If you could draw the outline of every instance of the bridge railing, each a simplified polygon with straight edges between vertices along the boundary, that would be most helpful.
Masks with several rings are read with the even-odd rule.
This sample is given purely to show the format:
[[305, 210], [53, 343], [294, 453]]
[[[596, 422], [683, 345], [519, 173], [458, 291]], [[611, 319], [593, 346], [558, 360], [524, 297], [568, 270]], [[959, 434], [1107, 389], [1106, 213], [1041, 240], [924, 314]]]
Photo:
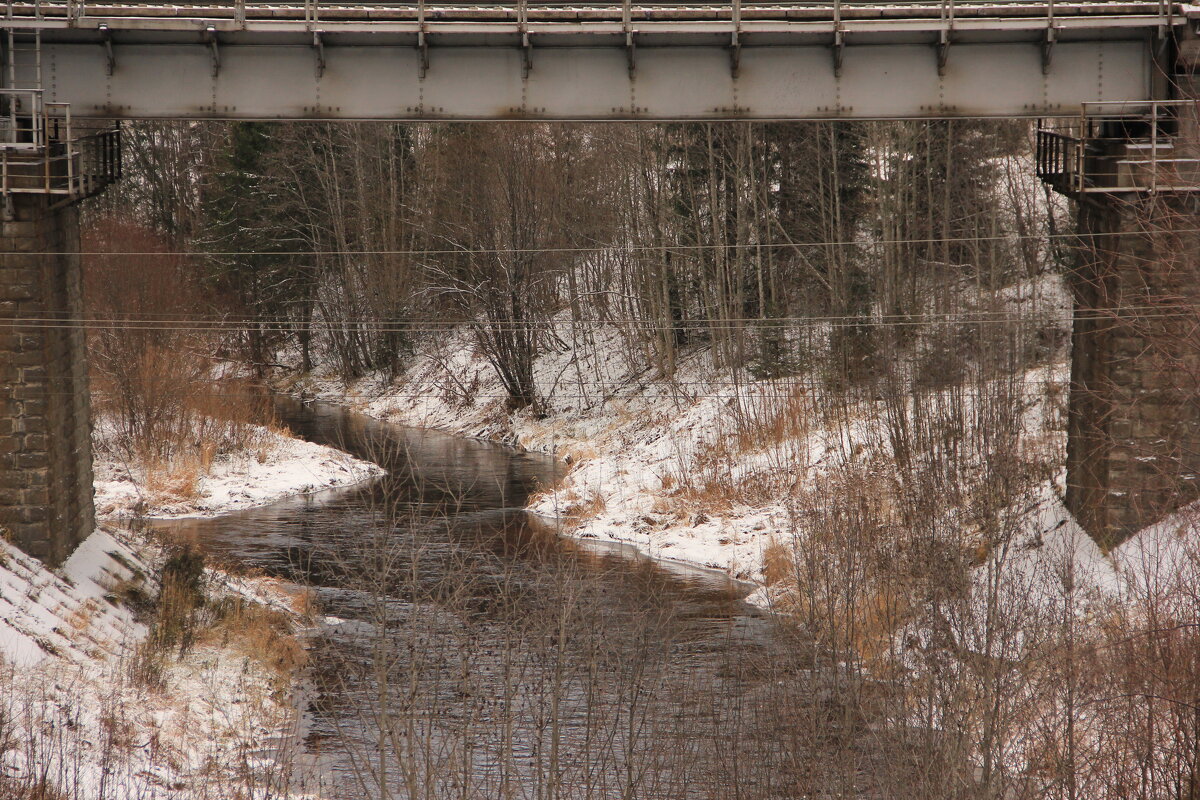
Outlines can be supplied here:
[[[278, 0], [230, 0], [167, 2], [143, 0], [4, 0], [6, 18], [51, 17], [78, 20], [90, 16], [137, 16], [139, 10], [151, 16], [226, 18], [244, 22], [248, 19], [296, 19], [312, 24], [327, 20], [363, 19], [378, 20], [394, 19], [439, 21], [457, 19], [521, 21], [525, 19], [566, 20], [598, 19], [652, 21], [676, 18], [726, 20], [733, 22], [817, 17], [839, 22], [857, 19], [923, 18], [937, 20], [951, 31], [959, 18], [1020, 16], [1045, 19], [1051, 39], [1056, 17], [1070, 14], [1074, 8], [1086, 6], [1085, 13], [1095, 15], [1104, 4], [1077, 0], [919, 0], [907, 4], [877, 0], [726, 0], [718, 3], [701, 0], [607, 0], [572, 2], [565, 0], [518, 0], [472, 3], [465, 0]], [[1177, 0], [1135, 0], [1120, 4], [1113, 12], [1160, 16], [1166, 23], [1180, 14]]]
[[1200, 105], [1195, 101], [1084, 102], [1080, 118], [1069, 123], [1057, 122], [1052, 126], [1038, 125], [1036, 158], [1039, 177], [1065, 195], [1078, 196], [1093, 193], [1132, 193], [1143, 194], [1200, 192]]
[[73, 202], [95, 194], [121, 176], [120, 128], [108, 127], [83, 133], [78, 129], [71, 115], [69, 104], [44, 102], [40, 90], [0, 90], [0, 99], [7, 99], [9, 111], [4, 117], [5, 124], [0, 142], [0, 192], [6, 207], [14, 194], [37, 194], [55, 197], [63, 203]]
[[1078, 167], [1081, 159], [1082, 146], [1080, 138], [1063, 131], [1043, 128], [1039, 125], [1037, 132], [1036, 155], [1036, 169], [1039, 178], [1050, 184], [1061, 193], [1071, 195], [1078, 193], [1079, 189], [1076, 183], [1081, 173]]
[[40, 89], [13, 89], [5, 88], [0, 90], [0, 149], [7, 151], [34, 151], [44, 147], [45, 141], [43, 95]]

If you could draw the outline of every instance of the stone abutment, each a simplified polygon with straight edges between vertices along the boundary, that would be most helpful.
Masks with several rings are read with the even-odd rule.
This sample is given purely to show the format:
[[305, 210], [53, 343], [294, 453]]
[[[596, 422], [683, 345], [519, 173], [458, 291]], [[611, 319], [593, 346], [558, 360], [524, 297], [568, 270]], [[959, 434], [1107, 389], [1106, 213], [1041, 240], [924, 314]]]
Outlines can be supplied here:
[[1079, 202], [1080, 258], [1071, 280], [1075, 298], [1067, 466], [1067, 506], [1094, 538], [1109, 548], [1168, 513], [1200, 497], [1200, 240], [1197, 195], [1105, 195]]
[[15, 545], [48, 563], [59, 564], [94, 528], [94, 512], [89, 408], [84, 331], [80, 324], [82, 305], [78, 210], [73, 204], [54, 209], [45, 195], [14, 195], [13, 219], [0, 223], [0, 525]]

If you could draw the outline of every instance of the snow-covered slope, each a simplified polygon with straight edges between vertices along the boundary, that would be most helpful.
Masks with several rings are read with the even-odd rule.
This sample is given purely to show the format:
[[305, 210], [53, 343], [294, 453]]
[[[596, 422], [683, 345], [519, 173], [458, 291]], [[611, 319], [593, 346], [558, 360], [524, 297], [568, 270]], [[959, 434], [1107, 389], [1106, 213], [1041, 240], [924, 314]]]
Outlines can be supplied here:
[[[256, 627], [241, 620], [242, 631], [219, 628], [213, 635], [202, 635], [187, 653], [167, 652], [150, 682], [138, 670], [148, 626], [134, 608], [157, 591], [150, 555], [119, 532], [97, 530], [59, 570], [52, 570], [0, 540], [0, 798], [23, 787], [44, 785], [48, 797], [192, 798], [280, 797], [292, 781], [292, 763], [300, 721], [288, 675], [275, 669], [268, 659], [278, 654], [252, 652], [256, 642], [242, 635]], [[274, 584], [209, 573], [211, 597], [242, 597], [286, 609], [295, 600]]]
[[206, 471], [198, 469], [163, 478], [148, 474], [143, 466], [124, 463], [112, 454], [98, 456], [95, 465], [96, 511], [102, 518], [141, 515], [167, 517], [216, 514], [266, 504], [284, 497], [354, 484], [383, 473], [382, 468], [336, 449], [298, 439], [268, 428], [260, 428], [257, 438], [260, 443], [254, 451], [217, 457]]
[[[669, 380], [647, 368], [641, 346], [613, 325], [575, 325], [564, 316], [547, 338], [554, 344], [539, 356], [533, 368], [539, 395], [547, 400], [540, 412], [506, 412], [504, 389], [465, 328], [426, 343], [399, 379], [368, 378], [348, 386], [321, 374], [303, 376], [286, 387], [296, 394], [346, 403], [365, 414], [401, 424], [437, 428], [461, 435], [488, 438], [555, 455], [571, 467], [559, 485], [534, 498], [531, 509], [562, 524], [563, 531], [576, 536], [630, 543], [654, 556], [723, 570], [738, 578], [762, 582], [768, 551], [787, 542], [797, 529], [796, 497], [827, 471], [849, 461], [876, 458], [880, 469], [886, 469], [882, 404], [860, 400], [833, 421], [818, 376], [801, 374], [775, 380], [754, 380], [717, 366], [711, 348], [682, 353]], [[1044, 432], [1046, 450], [1061, 446], [1060, 405], [1046, 388], [1066, 385], [1069, 375], [1064, 361], [1031, 369], [1024, 379], [1032, 401], [1025, 413], [1030, 427]], [[1050, 276], [1002, 291], [1002, 302], [1034, 314], [1069, 310], [1071, 302], [1060, 280]]]
[[98, 530], [82, 543], [60, 569], [53, 571], [7, 542], [0, 541], [0, 655], [10, 664], [28, 668], [56, 656], [75, 663], [110, 659], [120, 654], [125, 646], [144, 638], [146, 626], [136, 621], [132, 609], [116, 600], [129, 589], [146, 590], [147, 567], [128, 545], [109, 532]]
[[[304, 597], [273, 581], [208, 570], [205, 579], [213, 609], [220, 607], [186, 650], [149, 644], [162, 548], [123, 530], [98, 530], [82, 543], [61, 568], [52, 570], [0, 539], [0, 796], [41, 784], [65, 797], [212, 798], [300, 797], [295, 785], [303, 720], [292, 672], [304, 659], [297, 635], [303, 625]], [[206, 471], [165, 480], [110, 458], [96, 461], [97, 506], [102, 516], [211, 514], [267, 503], [285, 496], [355, 483], [381, 473], [381, 468], [343, 453], [264, 428], [257, 433], [255, 451], [216, 458]]]

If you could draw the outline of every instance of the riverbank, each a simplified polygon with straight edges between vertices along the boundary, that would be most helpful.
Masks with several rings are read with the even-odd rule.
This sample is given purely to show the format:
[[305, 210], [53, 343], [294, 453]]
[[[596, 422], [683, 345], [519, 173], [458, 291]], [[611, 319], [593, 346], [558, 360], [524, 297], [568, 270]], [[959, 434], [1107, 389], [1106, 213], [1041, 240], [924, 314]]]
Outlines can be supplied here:
[[[52, 570], [0, 540], [0, 796], [13, 797], [253, 798], [286, 796], [302, 731], [298, 704], [304, 700], [294, 681], [305, 654], [298, 638], [307, 623], [306, 597], [272, 581], [243, 578], [211, 569], [202, 574], [204, 604], [171, 621], [160, 593], [160, 577], [170, 550], [119, 529], [98, 529], [61, 568]], [[185, 639], [166, 639], [163, 632], [173, 624], [186, 625]]]
[[[587, 342], [575, 349], [547, 352], [536, 363], [537, 380], [551, 399], [541, 414], [528, 410], [511, 413], [505, 409], [505, 393], [488, 362], [474, 350], [469, 330], [457, 330], [417, 354], [407, 371], [393, 382], [377, 375], [349, 384], [320, 372], [281, 382], [280, 387], [297, 396], [339, 403], [379, 420], [497, 442], [554, 456], [567, 468], [560, 482], [535, 496], [528, 508], [572, 536], [633, 545], [650, 556], [721, 571], [739, 579], [761, 583], [764, 554], [774, 534], [786, 524], [786, 512], [777, 505], [730, 502], [718, 508], [702, 503], [690, 510], [671, 500], [677, 477], [691, 473], [700, 451], [722, 437], [721, 410], [756, 393], [765, 399], [774, 393], [769, 383], [756, 387], [730, 384], [705, 351], [694, 353], [679, 363], [679, 380], [657, 380], [628, 355], [620, 332], [611, 327], [590, 330]], [[566, 330], [555, 332], [568, 342], [574, 337]]]
[[[277, 386], [297, 396], [335, 402], [379, 420], [485, 439], [553, 455], [567, 468], [561, 480], [533, 497], [528, 508], [574, 537], [628, 544], [653, 557], [716, 570], [768, 588], [792, 582], [797, 542], [809, 540], [817, 519], [831, 511], [825, 498], [866, 495], [894, 505], [906, 490], [897, 459], [896, 407], [881, 397], [840, 398], [815, 372], [774, 379], [752, 379], [721, 368], [708, 347], [682, 352], [669, 380], [645, 368], [645, 354], [634, 350], [616, 325], [592, 324], [580, 327], [563, 318], [545, 336], [554, 343], [534, 361], [534, 379], [543, 400], [539, 408], [511, 411], [495, 371], [474, 345], [472, 331], [462, 327], [423, 343], [397, 378], [375, 375], [347, 384], [330, 372], [281, 376]], [[1016, 586], [1030, 580], [1046, 585], [1075, 559], [1081, 574], [1096, 574], [1096, 590], [1106, 594], [1122, 579], [1114, 561], [1091, 542], [1063, 505], [1070, 299], [1060, 275], [1048, 276], [996, 290], [992, 301], [1038, 322], [1041, 361], [1015, 378], [975, 385], [946, 383], [926, 401], [934, 419], [913, 421], [944, 428], [960, 438], [960, 487], [936, 509], [936, 525], [950, 547], [977, 551], [976, 566], [998, 563]], [[1018, 474], [1042, 476], [1008, 498], [993, 498], [988, 438], [993, 422], [1005, 425], [1013, 408], [1022, 439]], [[1000, 503], [995, 515], [1010, 542], [997, 550], [970, 519], [972, 504], [987, 506]], [[923, 369], [940, 369], [950, 357], [934, 350]], [[755, 601], [766, 605], [782, 598], [773, 590], [756, 593]], [[976, 570], [978, 580], [987, 580], [988, 570]]]
[[217, 455], [206, 464], [191, 461], [175, 465], [155, 466], [134, 462], [104, 441], [102, 432], [98, 437], [94, 466], [97, 515], [104, 520], [145, 516], [159, 518], [213, 515], [264, 505], [283, 498], [352, 485], [382, 474], [382, 468], [336, 449], [298, 439], [286, 431], [254, 425], [253, 445], [238, 452]]
[[297, 677], [305, 659], [304, 639], [315, 629], [306, 592], [279, 581], [210, 568], [197, 575], [202, 598], [198, 607], [173, 608], [174, 589], [163, 592], [161, 577], [180, 553], [179, 544], [111, 525], [127, 518], [209, 516], [264, 505], [286, 497], [355, 484], [383, 473], [382, 468], [336, 449], [295, 438], [284, 430], [254, 425], [243, 450], [214, 456], [207, 464], [183, 463], [165, 466], [130, 463], [106, 437], [102, 420], [96, 438], [95, 480], [97, 513], [107, 523], [88, 538], [61, 568], [51, 569], [0, 540], [0, 796], [43, 790], [47, 797], [135, 796], [149, 798], [302, 797], [292, 790], [303, 733], [305, 695]]
[[[346, 384], [330, 372], [282, 376], [277, 385], [296, 396], [339, 402], [376, 419], [496, 441], [553, 455], [568, 468], [561, 481], [535, 497], [529, 507], [572, 536], [631, 544], [654, 557], [720, 570], [738, 579], [768, 585], [780, 577], [771, 564], [786, 561], [812, 492], [839, 469], [868, 470], [885, 480], [898, 473], [887, 424], [894, 409], [865, 392], [849, 400], [816, 368], [777, 378], [758, 378], [722, 365], [711, 346], [680, 350], [670, 377], [647, 368], [647, 355], [616, 324], [577, 324], [563, 316], [545, 334], [547, 345], [532, 365], [540, 403], [536, 409], [509, 410], [503, 384], [465, 326], [422, 342], [403, 373], [394, 379], [379, 374]], [[1022, 375], [1019, 390], [1031, 398], [1019, 412], [1050, 460], [1065, 444], [1065, 387], [1070, 377], [1066, 359], [1070, 298], [1058, 276], [1049, 276], [996, 292], [999, 301], [1046, 320], [1050, 332], [1043, 362]], [[952, 401], [970, 407], [973, 401], [959, 393]], [[804, 334], [818, 338], [829, 332], [817, 331]], [[1061, 476], [1046, 483], [1052, 490]]]

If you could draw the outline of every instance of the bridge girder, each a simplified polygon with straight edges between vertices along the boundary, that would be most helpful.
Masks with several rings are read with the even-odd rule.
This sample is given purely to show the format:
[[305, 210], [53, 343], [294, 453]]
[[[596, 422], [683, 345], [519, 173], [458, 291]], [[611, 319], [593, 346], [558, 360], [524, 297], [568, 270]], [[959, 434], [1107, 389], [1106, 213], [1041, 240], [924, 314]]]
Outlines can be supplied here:
[[1189, 24], [1183, 14], [1147, 13], [1158, 4], [1064, 4], [1039, 16], [1028, 8], [960, 4], [957, 17], [945, 17], [945, 6], [899, 7], [907, 16], [855, 17], [849, 4], [844, 12], [808, 8], [796, 18], [710, 14], [632, 15], [629, 10], [565, 20], [531, 8], [515, 18], [427, 18], [425, 10], [387, 8], [391, 14], [361, 19], [348, 12], [326, 18], [247, 17], [247, 10], [174, 9], [175, 16], [149, 16], [145, 7], [99, 7], [85, 16], [47, 15], [0, 20], [0, 26], [41, 29], [50, 101], [70, 103], [75, 116], [128, 118], [341, 119], [549, 119], [604, 120], [891, 118], [1072, 115], [1083, 100], [1148, 100], [1164, 95], [1161, 64], [1172, 27]]

